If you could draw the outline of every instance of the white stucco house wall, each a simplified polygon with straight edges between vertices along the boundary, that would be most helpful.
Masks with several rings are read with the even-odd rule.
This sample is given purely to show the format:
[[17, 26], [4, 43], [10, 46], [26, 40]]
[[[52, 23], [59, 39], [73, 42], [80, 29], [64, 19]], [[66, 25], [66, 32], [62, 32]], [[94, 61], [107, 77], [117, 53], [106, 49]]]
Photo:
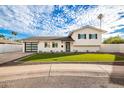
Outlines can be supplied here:
[[100, 51], [102, 42], [102, 34], [103, 34], [107, 31], [90, 26], [85, 26], [81, 28], [73, 31], [66, 37], [55, 37], [51, 36], [51, 37], [46, 36], [38, 37], [33, 37], [25, 39], [23, 39], [23, 52], [95, 52]]

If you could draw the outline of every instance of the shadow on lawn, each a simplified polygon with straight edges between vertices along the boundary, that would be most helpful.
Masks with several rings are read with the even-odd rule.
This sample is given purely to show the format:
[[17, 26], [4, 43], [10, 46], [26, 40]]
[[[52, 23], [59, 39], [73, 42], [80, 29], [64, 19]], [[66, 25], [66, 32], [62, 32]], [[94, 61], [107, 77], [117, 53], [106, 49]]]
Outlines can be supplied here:
[[44, 53], [42, 54], [35, 54], [30, 56], [23, 60], [21, 61], [27, 61], [36, 60], [43, 59], [56, 58], [52, 60], [56, 61], [58, 57], [70, 56], [75, 55], [79, 55], [81, 53]]
[[[94, 53], [91, 52], [87, 53], [42, 53], [44, 54], [40, 53], [32, 54], [21, 58], [14, 60], [9, 61], [11, 62], [7, 62], [5, 63], [0, 65], [1, 66], [3, 66], [16, 65], [25, 63], [25, 61], [37, 60], [41, 59], [45, 59], [54, 58], [51, 60], [56, 61], [57, 61], [59, 57], [70, 56], [84, 54], [96, 54]], [[124, 54], [120, 53], [106, 53], [109, 54], [114, 54], [115, 56], [115, 61], [119, 61], [124, 60]], [[114, 62], [113, 66], [114, 65], [119, 64], [118, 62]], [[95, 53], [98, 54], [107, 54], [105, 53]], [[102, 63], [104, 63], [103, 61]]]
[[[57, 58], [66, 56], [70, 56], [84, 54], [96, 54], [91, 52], [87, 52], [89, 53], [45, 53], [41, 54], [43, 53], [39, 54], [34, 54], [24, 59], [24, 60], [22, 58], [22, 61], [25, 61], [37, 60], [41, 59], [42, 60], [43, 59], [56, 58], [52, 60], [57, 61]], [[115, 55], [115, 61], [117, 61], [124, 60], [124, 54], [116, 53], [117, 54], [112, 53], [108, 53], [107, 54], [111, 54]], [[97, 54], [105, 54], [107, 53], [96, 53]]]
[[[47, 53], [39, 54], [35, 53], [37, 54], [33, 54], [23, 57], [22, 57], [18, 59], [12, 60], [8, 62], [1, 64], [0, 65], [1, 66], [7, 66], [20, 65], [24, 63], [25, 63], [25, 61], [37, 60], [42, 59], [54, 58], [56, 58], [52, 60], [57, 61], [58, 56], [59, 57], [70, 56], [74, 55], [78, 55], [81, 53]], [[37, 56], [36, 57], [36, 55], [37, 55]], [[36, 64], [36, 63], [35, 62], [35, 64]]]

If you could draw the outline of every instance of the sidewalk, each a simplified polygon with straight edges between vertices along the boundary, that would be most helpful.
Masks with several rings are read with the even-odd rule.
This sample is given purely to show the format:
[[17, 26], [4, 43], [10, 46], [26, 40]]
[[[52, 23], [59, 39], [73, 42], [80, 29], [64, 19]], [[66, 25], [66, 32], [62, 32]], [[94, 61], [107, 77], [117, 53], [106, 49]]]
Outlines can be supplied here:
[[[12, 77], [24, 78], [28, 76], [29, 77], [31, 76], [32, 78], [32, 75], [37, 76], [81, 76], [102, 77], [109, 77], [113, 72], [116, 77], [124, 77], [124, 66], [117, 66], [107, 65], [91, 64], [40, 64], [38, 65], [31, 65], [17, 66], [1, 67], [0, 68], [0, 78], [1, 76], [0, 80], [11, 79], [11, 77], [14, 78]], [[116, 67], [116, 72], [115, 70]], [[23, 77], [21, 77], [20, 76], [21, 76]]]
[[[66, 87], [66, 83], [69, 88], [69, 86], [72, 87], [82, 87], [85, 85], [80, 85], [81, 81], [82, 83], [87, 82], [88, 85], [85, 86], [91, 85], [89, 83], [93, 82], [97, 84], [93, 86], [103, 84], [108, 84], [110, 85], [106, 87], [108, 87], [111, 85], [109, 84], [111, 80], [110, 81], [111, 76], [117, 78], [119, 78], [119, 80], [117, 80], [119, 83], [120, 78], [124, 80], [124, 66], [117, 66], [107, 65], [89, 64], [42, 64], [38, 65], [34, 65], [16, 66], [4, 67], [0, 67], [0, 87], [2, 83], [3, 84], [10, 84], [9, 88], [10, 87], [12, 87], [11, 84], [11, 83], [15, 85], [13, 87], [34, 87]], [[123, 85], [116, 85], [112, 84], [111, 87], [123, 87]], [[37, 83], [39, 82], [41, 84], [33, 84], [37, 82]], [[23, 85], [27, 84], [26, 85], [26, 86]], [[12, 82], [10, 83], [7, 82]], [[77, 81], [79, 82], [76, 82]], [[26, 82], [28, 83], [25, 83]]]

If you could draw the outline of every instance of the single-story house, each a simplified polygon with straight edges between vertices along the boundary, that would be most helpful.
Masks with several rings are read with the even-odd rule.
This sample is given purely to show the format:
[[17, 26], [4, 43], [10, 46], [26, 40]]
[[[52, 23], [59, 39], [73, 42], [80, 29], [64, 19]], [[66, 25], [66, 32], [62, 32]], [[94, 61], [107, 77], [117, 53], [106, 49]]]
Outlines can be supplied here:
[[81, 28], [73, 31], [66, 37], [47, 36], [32, 37], [25, 39], [23, 39], [23, 52], [96, 52], [100, 50], [102, 42], [102, 34], [106, 32], [106, 31], [103, 30], [92, 26], [85, 26]]
[[8, 40], [1, 38], [0, 39], [0, 44], [16, 44], [18, 43], [10, 40]]
[[2, 38], [0, 38], [0, 53], [4, 53], [13, 52], [21, 52], [23, 47], [22, 48], [22, 44], [14, 41], [9, 40]]

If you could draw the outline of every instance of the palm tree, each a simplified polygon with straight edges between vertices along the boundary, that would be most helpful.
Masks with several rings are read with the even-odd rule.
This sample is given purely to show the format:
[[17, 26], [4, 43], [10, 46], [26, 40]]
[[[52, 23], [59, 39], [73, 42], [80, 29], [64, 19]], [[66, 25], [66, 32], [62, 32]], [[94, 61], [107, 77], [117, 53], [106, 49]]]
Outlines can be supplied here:
[[14, 37], [16, 37], [16, 36], [18, 33], [14, 31], [11, 32]]
[[103, 16], [104, 18], [103, 14], [99, 14], [97, 18], [100, 20], [100, 28], [101, 30], [102, 20]]
[[0, 38], [6, 39], [4, 38], [6, 37], [2, 34], [0, 34]]
[[12, 37], [11, 36], [6, 39], [8, 40], [12, 40]]

